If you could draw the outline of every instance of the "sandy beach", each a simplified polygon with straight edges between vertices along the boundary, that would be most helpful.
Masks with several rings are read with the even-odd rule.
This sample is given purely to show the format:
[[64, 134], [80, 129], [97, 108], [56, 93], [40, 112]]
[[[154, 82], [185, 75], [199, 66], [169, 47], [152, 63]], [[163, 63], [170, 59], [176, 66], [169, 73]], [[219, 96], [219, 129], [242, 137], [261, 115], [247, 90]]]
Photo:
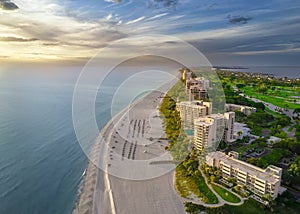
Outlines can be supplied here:
[[[139, 213], [185, 213], [184, 207], [180, 198], [177, 194], [174, 188], [173, 181], [174, 169], [175, 165], [162, 163], [172, 160], [171, 156], [164, 149], [168, 142], [165, 138], [161, 120], [159, 116], [159, 107], [165, 93], [175, 82], [170, 82], [159, 89], [148, 94], [133, 103], [126, 109], [112, 119], [102, 130], [97, 141], [94, 146], [91, 156], [93, 161], [90, 161], [87, 168], [81, 195], [75, 208], [73, 213], [126, 213], [130, 214]], [[92, 162], [96, 163], [101, 168], [97, 168]]]

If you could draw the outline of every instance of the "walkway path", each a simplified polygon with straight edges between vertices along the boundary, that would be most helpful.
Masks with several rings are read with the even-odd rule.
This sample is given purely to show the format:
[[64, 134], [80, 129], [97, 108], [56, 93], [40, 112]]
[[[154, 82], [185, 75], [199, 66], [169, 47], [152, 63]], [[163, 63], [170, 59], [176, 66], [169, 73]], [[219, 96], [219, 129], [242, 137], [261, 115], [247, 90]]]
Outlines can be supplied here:
[[214, 194], [218, 199], [218, 203], [216, 204], [208, 204], [202, 201], [198, 198], [192, 198], [194, 199], [189, 198], [189, 199], [181, 197], [184, 202], [191, 202], [195, 204], [201, 205], [208, 208], [217, 208], [222, 206], [226, 204], [233, 206], [239, 206], [243, 204], [245, 199], [235, 193], [229, 189], [228, 189], [221, 185], [216, 183], [212, 183], [215, 185], [217, 185], [223, 188], [229, 192], [237, 196], [240, 200], [240, 202], [236, 203], [229, 202], [225, 200], [215, 191], [211, 185], [212, 184], [208, 184], [206, 176], [205, 176], [200, 168], [199, 166], [199, 171], [200, 171], [202, 176], [204, 177], [205, 181], [209, 188]]
[[296, 125], [294, 124], [287, 126], [283, 128], [283, 131], [286, 132], [289, 138], [295, 138], [296, 127], [295, 129], [295, 127], [290, 131], [289, 132], [290, 127]]

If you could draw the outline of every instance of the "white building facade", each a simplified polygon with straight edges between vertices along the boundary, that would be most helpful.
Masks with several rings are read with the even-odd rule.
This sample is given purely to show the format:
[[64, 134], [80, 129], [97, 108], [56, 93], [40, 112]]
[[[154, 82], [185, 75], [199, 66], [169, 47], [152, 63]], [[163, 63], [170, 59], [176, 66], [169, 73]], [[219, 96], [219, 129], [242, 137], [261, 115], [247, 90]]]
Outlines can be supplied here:
[[223, 114], [213, 114], [202, 118], [198, 118], [194, 120], [194, 146], [197, 150], [202, 151], [215, 151], [223, 137], [225, 125], [225, 119]]
[[211, 102], [195, 101], [184, 101], [186, 102], [181, 102], [177, 104], [178, 108], [179, 109], [183, 127], [189, 129], [193, 129], [194, 127], [194, 119], [201, 117], [204, 117], [211, 114], [212, 112], [212, 104]]
[[234, 141], [235, 141], [234, 134], [234, 128], [235, 116], [235, 112], [226, 112], [225, 114], [224, 112], [225, 121], [225, 125], [224, 136], [223, 140], [226, 142], [230, 143]]
[[256, 108], [247, 106], [232, 104], [226, 104], [226, 110], [229, 111], [239, 111], [243, 113], [248, 116], [249, 115], [256, 112], [257, 110]]
[[238, 153], [234, 152], [231, 152], [227, 155], [224, 153], [218, 151], [216, 152], [212, 152], [206, 156], [206, 162], [208, 165], [217, 167], [221, 172], [223, 177], [227, 178], [228, 177], [236, 179], [238, 184], [247, 186], [246, 187], [260, 197], [270, 194], [274, 200], [278, 195], [280, 187], [282, 173], [282, 169], [278, 167], [271, 165], [264, 169], [254, 166], [238, 159]]

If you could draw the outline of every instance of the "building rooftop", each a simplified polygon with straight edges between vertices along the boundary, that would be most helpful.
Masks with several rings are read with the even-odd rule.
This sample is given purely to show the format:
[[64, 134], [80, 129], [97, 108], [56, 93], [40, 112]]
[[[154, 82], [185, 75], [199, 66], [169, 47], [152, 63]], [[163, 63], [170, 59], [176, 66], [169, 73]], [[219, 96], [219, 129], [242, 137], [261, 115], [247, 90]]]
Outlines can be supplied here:
[[197, 89], [202, 91], [206, 91], [202, 86], [198, 85], [193, 85], [189, 88], [192, 90]]
[[217, 151], [218, 152], [213, 152], [207, 155], [209, 159], [210, 158], [215, 158], [220, 160], [226, 164], [230, 165], [235, 168], [238, 168], [244, 171], [257, 178], [268, 181], [270, 183], [275, 183], [279, 181], [279, 177], [278, 179], [275, 174], [273, 174], [270, 172], [268, 172], [268, 168], [271, 167], [273, 169], [281, 170], [282, 169], [271, 165], [267, 168], [265, 169], [263, 169], [247, 163], [243, 161], [230, 157], [224, 153]]

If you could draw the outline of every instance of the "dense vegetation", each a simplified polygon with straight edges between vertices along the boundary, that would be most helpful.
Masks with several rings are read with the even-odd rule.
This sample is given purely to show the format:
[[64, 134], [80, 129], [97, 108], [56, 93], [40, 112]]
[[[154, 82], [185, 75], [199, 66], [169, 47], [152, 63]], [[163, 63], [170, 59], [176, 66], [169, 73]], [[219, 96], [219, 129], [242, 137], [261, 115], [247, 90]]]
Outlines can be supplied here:
[[275, 144], [274, 145], [275, 148], [286, 149], [287, 149], [292, 153], [299, 155], [300, 155], [300, 143], [295, 139], [290, 138], [287, 138], [283, 139], [279, 142]]
[[299, 157], [297, 158], [296, 158], [289, 168], [288, 172], [292, 175], [297, 176], [299, 176], [300, 174], [300, 157]]
[[[296, 108], [296, 101], [291, 104], [290, 95], [299, 89], [300, 85], [300, 81], [285, 81], [272, 78], [267, 78], [242, 74], [235, 74], [228, 72], [219, 72], [227, 103], [231, 103], [250, 106], [257, 108], [257, 112], [247, 116], [240, 112], [236, 112], [236, 121], [246, 124], [251, 129], [251, 133], [261, 137], [249, 144], [250, 137], [239, 140], [233, 145], [224, 144], [222, 149], [239, 151], [241, 158], [243, 153], [250, 154], [254, 152], [259, 155], [258, 158], [248, 158], [247, 162], [263, 168], [269, 165], [279, 165], [283, 158], [288, 158], [293, 161], [288, 170], [284, 172], [283, 177], [285, 183], [299, 184], [300, 180], [300, 126], [299, 119], [295, 115], [293, 120], [281, 113], [272, 111], [262, 103], [257, 103], [240, 95], [241, 92], [248, 93], [254, 93], [268, 97], [271, 93], [273, 98], [275, 96], [286, 97], [289, 104], [282, 102], [279, 106], [283, 106], [286, 108], [294, 108], [296, 113], [300, 113], [300, 108]], [[218, 200], [208, 187], [198, 168], [198, 160], [195, 151], [190, 155], [184, 152], [188, 151], [189, 143], [181, 127], [179, 113], [176, 109], [176, 100], [182, 101], [186, 99], [183, 81], [178, 81], [164, 99], [160, 109], [162, 114], [167, 136], [170, 141], [170, 151], [175, 160], [185, 160], [176, 167], [176, 187], [181, 196], [187, 198], [194, 195], [197, 196], [207, 203], [217, 203]], [[185, 203], [186, 211], [190, 213], [196, 213], [203, 210], [208, 213], [271, 213], [270, 209], [251, 199], [245, 202], [242, 206], [237, 207], [233, 207], [226, 205], [222, 207], [214, 209], [209, 209], [202, 206], [191, 203]], [[208, 182], [218, 182], [221, 176], [218, 170], [206, 167], [203, 171], [207, 178]], [[291, 213], [298, 213], [296, 211], [299, 206], [289, 204], [294, 199], [290, 198], [285, 198], [282, 202], [282, 196], [277, 200], [288, 206]], [[280, 142], [273, 144], [273, 148], [267, 148], [267, 140], [269, 136], [275, 136], [281, 138]], [[213, 185], [213, 188], [219, 193], [221, 197], [229, 197], [229, 193], [224, 189], [218, 186]], [[261, 96], [260, 99], [276, 105], [281, 98], [264, 100]], [[281, 206], [274, 205], [271, 209], [275, 209], [277, 213], [285, 213]], [[286, 131], [288, 129], [290, 133], [295, 127], [295, 139], [288, 137]], [[221, 96], [218, 89], [217, 97], [210, 97], [211, 101], [218, 101]], [[228, 200], [234, 200], [235, 195]], [[298, 99], [296, 95], [294, 99]]]
[[278, 164], [282, 158], [287, 156], [291, 156], [292, 154], [291, 152], [285, 149], [281, 149], [277, 148], [275, 149], [273, 149], [270, 153], [266, 155], [261, 158], [248, 158], [247, 161], [248, 162], [252, 164], [262, 168], [266, 168], [269, 165], [278, 165]]
[[[252, 114], [248, 117], [240, 112], [236, 112], [236, 122], [246, 123], [251, 130], [251, 133], [255, 135], [262, 136], [265, 129], [265, 135], [270, 135], [278, 137], [283, 138], [287, 137], [286, 133], [282, 131], [282, 128], [290, 124], [291, 124], [291, 119], [284, 115], [271, 111], [265, 107], [263, 103], [257, 103], [242, 96], [237, 92], [233, 90], [233, 83], [229, 82], [229, 78], [225, 76], [220, 76], [223, 85], [227, 103], [232, 103], [236, 104], [245, 105], [257, 108], [257, 112]], [[242, 81], [241, 78], [235, 81]], [[242, 84], [236, 84], [241, 87]]]
[[257, 103], [242, 96], [240, 96], [238, 92], [234, 91], [232, 86], [230, 82], [227, 81], [227, 79], [221, 78], [222, 83], [227, 103], [231, 103], [240, 105], [244, 105], [254, 107], [258, 109], [264, 110], [265, 108], [265, 106], [261, 103]]
[[163, 100], [160, 109], [162, 115], [163, 123], [165, 128], [165, 132], [167, 136], [167, 137], [170, 141], [170, 147], [172, 147], [176, 142], [179, 136], [181, 128], [181, 121], [179, 112], [176, 109], [176, 101], [175, 101], [170, 97], [167, 94]]
[[[227, 102], [241, 104], [249, 102], [247, 105], [251, 105], [251, 103], [244, 98], [238, 97], [238, 93], [243, 93], [251, 97], [259, 99], [273, 104], [279, 107], [284, 108], [288, 108], [295, 109], [299, 108], [299, 104], [297, 104], [297, 100], [299, 103], [300, 87], [300, 83], [299, 79], [292, 79], [288, 80], [284, 78], [285, 79], [277, 79], [270, 75], [255, 74], [251, 74], [242, 72], [235, 72], [227, 71], [221, 70], [223, 71], [218, 71], [219, 76], [222, 81], [224, 89], [226, 96]], [[227, 91], [233, 84], [237, 87], [239, 92]]]
[[293, 194], [292, 196], [289, 192], [285, 192], [282, 196], [280, 196], [274, 201], [272, 206], [266, 206], [252, 199], [245, 200], [244, 204], [240, 206], [235, 206], [225, 205], [221, 207], [215, 208], [207, 208], [201, 205], [197, 205], [190, 202], [186, 202], [185, 205], [186, 211], [189, 213], [195, 214], [199, 213], [203, 211], [208, 214], [230, 214], [234, 213], [245, 214], [270, 214], [274, 213], [279, 214], [287, 214], [285, 213], [294, 214], [298, 214], [300, 209], [300, 205], [299, 204], [294, 202]]
[[[247, 124], [253, 134], [262, 137], [249, 144], [250, 137], [242, 140], [238, 140], [236, 144], [228, 147], [225, 143], [221, 144], [222, 149], [239, 151], [241, 157], [246, 157], [241, 154], [250, 154], [262, 150], [264, 153], [257, 158], [253, 157], [245, 159], [250, 163], [263, 168], [271, 164], [279, 166], [281, 161], [294, 160], [287, 170], [283, 171], [283, 183], [287, 184], [291, 186], [299, 184], [300, 180], [300, 117], [300, 105], [298, 104], [300, 96], [300, 79], [292, 79], [288, 80], [287, 78], [277, 79], [273, 77], [260, 74], [253, 74], [240, 72], [218, 71], [221, 80], [223, 85], [227, 103], [243, 104], [257, 108], [257, 112], [248, 116], [240, 112], [236, 112], [236, 121]], [[266, 107], [261, 103], [256, 104], [244, 97], [240, 95], [242, 93], [273, 104], [282, 108], [277, 108], [275, 112]], [[272, 148], [267, 148], [266, 139], [271, 136], [280, 137], [281, 141], [272, 145]], [[292, 119], [284, 114], [287, 108], [294, 109]], [[290, 138], [294, 131], [294, 138]]]
[[190, 141], [186, 137], [186, 135], [181, 126], [181, 121], [180, 114], [176, 108], [176, 103], [175, 99], [181, 97], [181, 99], [185, 99], [185, 95], [184, 90], [183, 83], [179, 80], [169, 91], [164, 98], [162, 103], [160, 107], [160, 111], [162, 118], [165, 131], [167, 137], [170, 141], [169, 147], [165, 148], [170, 151], [174, 161], [178, 163], [182, 162], [188, 155], [190, 151]]
[[218, 199], [217, 198], [209, 188], [207, 185], [198, 168], [199, 164], [198, 159], [198, 157], [194, 150], [193, 151], [190, 156], [187, 157], [186, 160], [179, 164], [176, 169], [176, 187], [178, 191], [182, 197], [187, 197], [192, 193], [196, 195], [198, 197], [204, 202], [210, 204], [214, 204], [218, 203]]

